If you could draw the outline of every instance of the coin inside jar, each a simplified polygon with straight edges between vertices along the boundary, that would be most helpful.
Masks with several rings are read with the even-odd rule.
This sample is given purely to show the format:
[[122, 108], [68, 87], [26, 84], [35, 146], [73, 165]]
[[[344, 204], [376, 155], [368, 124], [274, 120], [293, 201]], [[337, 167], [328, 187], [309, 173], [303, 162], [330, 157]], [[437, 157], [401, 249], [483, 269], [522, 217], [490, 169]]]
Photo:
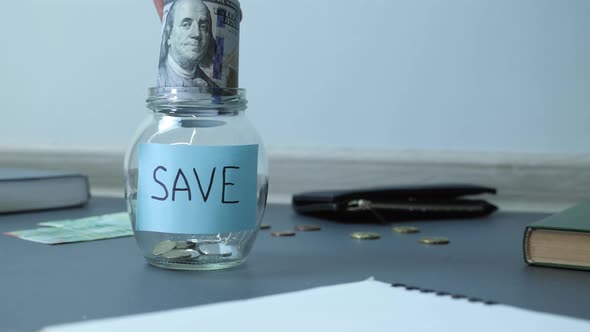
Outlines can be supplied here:
[[416, 227], [410, 226], [397, 226], [392, 228], [392, 231], [398, 233], [402, 234], [417, 233], [421, 231]]
[[232, 255], [232, 247], [222, 243], [218, 243], [216, 244], [203, 244], [199, 245], [197, 249], [202, 255], [209, 256], [218, 256], [227, 257]]
[[197, 245], [193, 242], [189, 241], [176, 241], [176, 244], [175, 248], [178, 249], [190, 249], [195, 247]]
[[158, 256], [159, 256], [174, 249], [176, 246], [176, 242], [174, 241], [166, 240], [157, 244], [154, 248], [152, 252], [153, 255]]
[[187, 251], [190, 255], [190, 259], [198, 259], [201, 255], [199, 251], [192, 249], [188, 249]]
[[317, 231], [321, 230], [321, 227], [317, 225], [297, 225], [295, 229], [298, 231], [306, 232], [309, 231]]
[[220, 243], [220, 240], [218, 239], [212, 240], [214, 239], [204, 239], [206, 240], [200, 239], [190, 239], [186, 241], [189, 242], [195, 245], [196, 246], [203, 244], [216, 244]]
[[354, 232], [349, 235], [354, 239], [363, 240], [373, 240], [378, 239], [380, 238], [380, 234], [372, 232]]
[[423, 244], [436, 245], [441, 245], [450, 243], [449, 239], [445, 237], [425, 237], [427, 238], [423, 238], [419, 239], [419, 242]]
[[191, 252], [190, 254], [189, 250], [183, 249], [174, 249], [163, 254], [164, 257], [168, 259], [173, 259], [186, 258], [191, 257]]

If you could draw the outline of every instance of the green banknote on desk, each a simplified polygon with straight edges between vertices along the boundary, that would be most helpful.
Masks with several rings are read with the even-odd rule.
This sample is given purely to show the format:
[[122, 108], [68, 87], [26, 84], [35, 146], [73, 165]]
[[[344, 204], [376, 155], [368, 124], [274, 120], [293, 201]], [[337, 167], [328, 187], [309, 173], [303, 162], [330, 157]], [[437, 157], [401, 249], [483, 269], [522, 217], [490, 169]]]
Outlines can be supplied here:
[[47, 244], [56, 244], [91, 241], [129, 236], [133, 235], [133, 233], [127, 212], [121, 212], [77, 219], [49, 221], [39, 223], [40, 228], [8, 232], [5, 235], [11, 236], [35, 242]]

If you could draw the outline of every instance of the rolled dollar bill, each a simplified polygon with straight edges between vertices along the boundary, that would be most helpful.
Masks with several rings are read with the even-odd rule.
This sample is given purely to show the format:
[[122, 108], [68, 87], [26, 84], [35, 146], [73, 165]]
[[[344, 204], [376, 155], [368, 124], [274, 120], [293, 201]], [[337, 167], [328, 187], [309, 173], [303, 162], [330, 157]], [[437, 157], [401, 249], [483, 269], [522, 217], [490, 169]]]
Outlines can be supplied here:
[[164, 9], [162, 35], [158, 71], [157, 87], [199, 87], [222, 88], [238, 88], [239, 48], [239, 27], [242, 17], [239, 0], [166, 0]]

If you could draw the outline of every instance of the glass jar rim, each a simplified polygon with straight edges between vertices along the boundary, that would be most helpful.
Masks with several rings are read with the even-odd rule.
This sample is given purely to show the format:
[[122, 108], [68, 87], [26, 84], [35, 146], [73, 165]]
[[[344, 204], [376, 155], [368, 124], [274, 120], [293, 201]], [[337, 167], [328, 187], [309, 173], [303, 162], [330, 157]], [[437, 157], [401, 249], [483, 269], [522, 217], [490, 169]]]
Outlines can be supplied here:
[[247, 102], [245, 89], [237, 88], [222, 88], [200, 87], [153, 87], [148, 89], [147, 107], [155, 111], [174, 109], [178, 111], [187, 111], [190, 109], [208, 109], [212, 108], [219, 109], [229, 109], [238, 111], [246, 109]]

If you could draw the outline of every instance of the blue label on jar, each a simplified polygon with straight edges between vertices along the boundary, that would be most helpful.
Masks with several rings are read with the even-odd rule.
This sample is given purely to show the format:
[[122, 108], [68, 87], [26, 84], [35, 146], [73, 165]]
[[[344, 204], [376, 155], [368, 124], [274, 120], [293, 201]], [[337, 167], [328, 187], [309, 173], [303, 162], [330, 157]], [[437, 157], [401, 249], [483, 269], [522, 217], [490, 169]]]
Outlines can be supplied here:
[[142, 231], [147, 231], [184, 234], [212, 234], [233, 232], [254, 229], [256, 224], [256, 213], [258, 145], [224, 146], [200, 146], [153, 144], [141, 144], [139, 148], [139, 168], [136, 229]]

